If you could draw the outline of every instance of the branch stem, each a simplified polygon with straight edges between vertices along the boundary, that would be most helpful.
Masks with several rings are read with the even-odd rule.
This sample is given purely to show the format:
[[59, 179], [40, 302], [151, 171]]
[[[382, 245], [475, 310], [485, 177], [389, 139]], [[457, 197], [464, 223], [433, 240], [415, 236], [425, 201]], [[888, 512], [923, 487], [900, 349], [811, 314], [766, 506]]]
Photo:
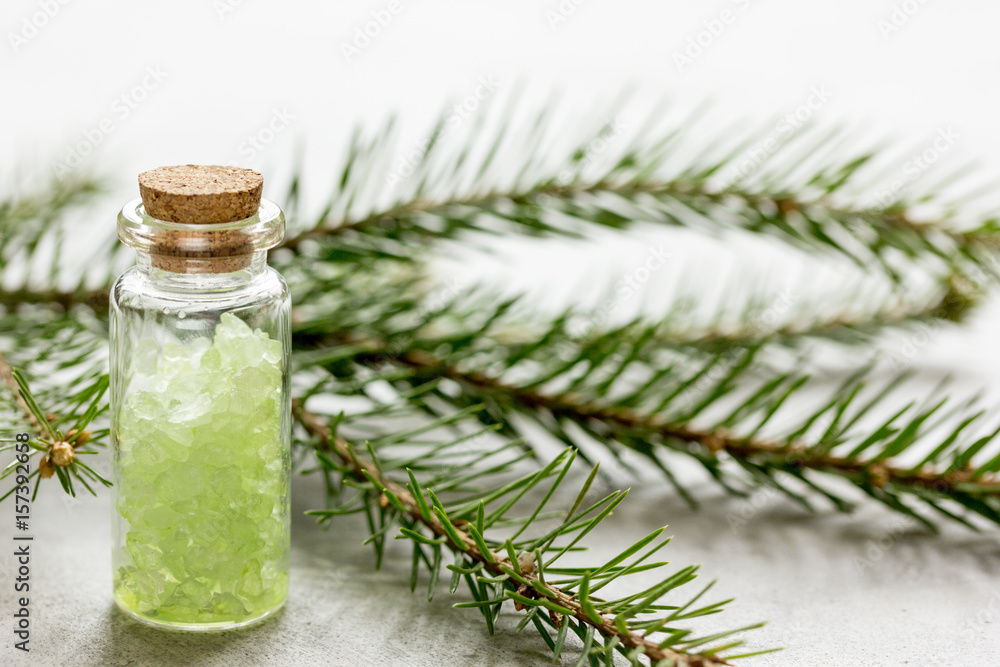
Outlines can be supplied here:
[[99, 312], [106, 312], [109, 305], [109, 290], [99, 290], [86, 291], [32, 290], [25, 288], [0, 291], [0, 305], [12, 309], [23, 304], [57, 304], [67, 310], [76, 305], [85, 305]]
[[4, 355], [0, 352], [0, 375], [8, 388], [12, 393], [17, 403], [21, 407], [27, 418], [40, 437], [47, 437], [49, 433], [48, 429], [43, 428], [20, 394], [19, 388], [16, 380], [13, 374], [13, 370]]
[[385, 210], [371, 213], [359, 219], [332, 224], [326, 219], [318, 221], [314, 227], [284, 241], [281, 246], [294, 250], [305, 240], [325, 236], [333, 236], [417, 214], [460, 206], [471, 207], [485, 206], [503, 200], [523, 205], [532, 203], [540, 197], [549, 196], [564, 199], [605, 193], [626, 197], [646, 195], [657, 197], [702, 197], [715, 203], [734, 197], [741, 199], [754, 208], [777, 207], [782, 216], [820, 206], [827, 215], [835, 217], [855, 216], [868, 219], [877, 219], [887, 226], [905, 230], [924, 236], [933, 234], [946, 236], [959, 245], [984, 244], [995, 249], [1000, 246], [1000, 235], [990, 233], [966, 232], [955, 229], [943, 221], [916, 221], [906, 215], [905, 211], [892, 209], [884, 210], [835, 206], [822, 199], [805, 199], [737, 189], [709, 190], [703, 183], [685, 180], [665, 181], [617, 181], [610, 178], [591, 182], [580, 181], [564, 184], [547, 180], [518, 192], [511, 193], [492, 189], [449, 199], [418, 199], [393, 206]]
[[847, 478], [853, 482], [880, 487], [891, 485], [911, 490], [929, 491], [946, 495], [960, 492], [962, 485], [975, 484], [980, 490], [979, 495], [1000, 497], [1000, 477], [993, 474], [975, 477], [972, 467], [944, 471], [931, 468], [911, 469], [898, 466], [882, 460], [866, 460], [832, 455], [824, 449], [797, 442], [783, 442], [754, 437], [743, 437], [721, 428], [701, 430], [688, 425], [672, 424], [655, 415], [649, 415], [633, 409], [605, 406], [570, 393], [551, 395], [532, 389], [518, 388], [481, 373], [458, 370], [422, 350], [397, 354], [381, 353], [384, 359], [413, 368], [423, 374], [451, 379], [475, 391], [507, 396], [526, 408], [546, 411], [558, 418], [563, 417], [580, 422], [597, 422], [658, 438], [666, 442], [680, 443], [688, 454], [713, 455], [724, 452], [734, 458], [755, 462], [768, 461], [793, 470], [812, 469]]
[[[294, 401], [293, 408], [294, 417], [310, 435], [318, 439], [320, 448], [325, 452], [336, 455], [358, 480], [365, 481], [369, 477], [396, 496], [405, 509], [409, 519], [423, 526], [445, 541], [449, 548], [462, 553], [494, 576], [501, 576], [515, 569], [506, 554], [490, 550], [487, 555], [482, 552], [474, 539], [462, 529], [458, 530], [459, 543], [434, 514], [425, 518], [417, 502], [408, 489], [384, 475], [373, 462], [357, 455], [348, 442], [340, 437], [332, 437], [332, 431], [321, 418], [303, 407], [300, 402]], [[549, 594], [545, 596], [559, 606], [572, 610], [574, 618], [580, 623], [592, 627], [606, 638], [617, 638], [622, 645], [629, 648], [641, 648], [653, 664], [662, 660], [668, 660], [678, 667], [716, 667], [732, 664], [710, 655], [681, 653], [663, 647], [634, 632], [622, 633], [611, 619], [601, 616], [600, 624], [590, 618], [576, 598], [555, 586], [542, 582], [535, 574], [522, 570], [520, 577], [528, 581], [532, 588], [544, 587]]]

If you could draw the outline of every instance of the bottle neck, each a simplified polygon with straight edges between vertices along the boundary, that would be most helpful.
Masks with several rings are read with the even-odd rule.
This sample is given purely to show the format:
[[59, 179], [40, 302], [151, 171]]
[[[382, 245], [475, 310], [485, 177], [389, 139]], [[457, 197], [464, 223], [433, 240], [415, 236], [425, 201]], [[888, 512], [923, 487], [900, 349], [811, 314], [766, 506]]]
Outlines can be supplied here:
[[136, 251], [136, 267], [139, 273], [162, 289], [176, 291], [220, 292], [232, 290], [245, 286], [264, 274], [267, 266], [267, 250], [262, 250], [246, 256], [248, 260], [234, 263], [232, 257], [214, 258], [186, 258], [170, 257], [168, 262], [163, 261], [162, 256], [155, 256], [147, 252]]

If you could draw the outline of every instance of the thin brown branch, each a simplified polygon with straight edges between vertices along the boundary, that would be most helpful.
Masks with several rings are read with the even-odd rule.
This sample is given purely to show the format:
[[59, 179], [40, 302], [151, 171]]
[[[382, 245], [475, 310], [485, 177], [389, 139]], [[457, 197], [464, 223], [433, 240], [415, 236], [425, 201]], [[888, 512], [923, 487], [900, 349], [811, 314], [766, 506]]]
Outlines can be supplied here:
[[340, 437], [332, 437], [331, 430], [320, 417], [306, 410], [297, 400], [293, 404], [293, 412], [297, 420], [310, 435], [318, 439], [319, 445], [324, 451], [336, 455], [360, 481], [367, 481], [365, 476], [370, 476], [379, 486], [392, 492], [404, 507], [409, 518], [425, 527], [446, 543], [451, 549], [461, 552], [474, 561], [483, 565], [483, 569], [495, 576], [514, 575], [528, 582], [530, 592], [541, 586], [547, 593], [539, 593], [558, 605], [573, 611], [573, 617], [582, 624], [592, 627], [604, 637], [617, 638], [622, 645], [628, 648], [641, 647], [653, 663], [663, 660], [670, 660], [678, 667], [718, 667], [732, 664], [710, 655], [681, 653], [665, 648], [635, 632], [621, 633], [612, 619], [601, 617], [603, 622], [597, 623], [589, 617], [574, 596], [553, 585], [544, 582], [527, 568], [518, 568], [504, 555], [492, 551], [486, 556], [479, 549], [474, 539], [459, 528], [460, 543], [455, 543], [437, 516], [428, 518], [423, 515], [416, 501], [407, 488], [384, 475], [373, 462], [357, 455], [348, 442]]
[[605, 193], [626, 197], [645, 195], [656, 197], [672, 197], [694, 196], [715, 202], [722, 202], [735, 197], [758, 209], [775, 208], [781, 215], [821, 208], [826, 215], [837, 217], [855, 217], [925, 236], [935, 234], [948, 237], [955, 243], [962, 246], [981, 244], [995, 249], [1000, 247], [1000, 235], [991, 233], [967, 232], [955, 229], [945, 221], [915, 221], [905, 211], [893, 209], [884, 210], [841, 207], [821, 199], [805, 200], [789, 196], [780, 196], [731, 188], [721, 191], [707, 190], [704, 183], [689, 181], [643, 182], [603, 179], [593, 182], [581, 182], [562, 184], [553, 181], [543, 182], [519, 192], [513, 193], [491, 190], [443, 200], [418, 199], [350, 221], [332, 222], [323, 218], [312, 228], [284, 241], [280, 246], [294, 250], [307, 239], [341, 234], [417, 214], [458, 207], [479, 207], [506, 200], [521, 205], [537, 203], [540, 198], [549, 197], [568, 199], [581, 196]]
[[[418, 199], [395, 206], [386, 210], [373, 213], [353, 221], [345, 221], [331, 224], [328, 220], [321, 220], [311, 229], [284, 240], [280, 247], [295, 249], [305, 240], [312, 238], [337, 235], [417, 214], [461, 206], [470, 207], [478, 207], [501, 201], [508, 201], [519, 204], [528, 204], [538, 197], [543, 195], [565, 198], [580, 194], [591, 193], [603, 190], [607, 187], [604, 183], [576, 186], [551, 183], [542, 183], [518, 193], [512, 193], [492, 190], [444, 200]], [[626, 194], [625, 190], [619, 190], [619, 194]]]
[[22, 409], [28, 420], [39, 436], [44, 437], [48, 437], [49, 433], [49, 429], [43, 428], [22, 397], [11, 367], [3, 354], [0, 352], [0, 376], [12, 394], [16, 402]]
[[574, 421], [597, 423], [653, 438], [685, 445], [690, 453], [716, 455], [723, 452], [735, 458], [758, 463], [770, 462], [780, 467], [816, 470], [844, 477], [858, 483], [881, 487], [889, 485], [946, 494], [960, 493], [963, 485], [975, 485], [979, 495], [994, 495], [1000, 497], [1000, 477], [991, 474], [976, 477], [971, 467], [953, 470], [940, 470], [933, 468], [912, 469], [897, 466], [883, 460], [866, 460], [836, 456], [803, 443], [774, 441], [756, 437], [744, 437], [725, 429], [698, 429], [688, 425], [672, 424], [657, 415], [650, 415], [633, 409], [602, 405], [571, 393], [550, 395], [534, 389], [519, 388], [478, 372], [464, 371], [451, 366], [423, 351], [412, 351], [397, 354], [383, 353], [374, 357], [408, 366], [427, 376], [451, 379], [474, 391], [494, 396], [503, 395], [525, 408], [547, 412], [558, 418], [566, 418]]
[[[860, 313], [848, 307], [845, 312], [833, 313], [826, 318], [798, 321], [793, 317], [788, 323], [769, 329], [759, 324], [751, 314], [749, 324], [736, 330], [725, 330], [719, 326], [688, 331], [666, 328], [661, 332], [657, 331], [655, 340], [663, 347], [671, 349], [688, 347], [701, 350], [718, 351], [753, 347], [765, 344], [792, 345], [805, 338], [823, 338], [835, 340], [866, 340], [890, 328], [912, 326], [923, 323], [960, 322], [979, 304], [981, 294], [972, 287], [966, 287], [958, 277], [949, 280], [947, 288], [941, 296], [915, 307], [888, 307]], [[601, 334], [599, 330], [594, 336], [581, 338], [579, 343], [586, 344]]]
[[109, 290], [99, 290], [64, 292], [53, 290], [39, 290], [21, 289], [0, 291], [0, 304], [10, 309], [23, 304], [39, 304], [43, 305], [56, 304], [67, 310], [76, 305], [82, 305], [87, 306], [98, 312], [106, 312], [109, 305]]
[[[590, 183], [584, 182], [561, 184], [552, 181], [539, 183], [520, 192], [510, 193], [493, 189], [451, 199], [435, 200], [420, 198], [350, 221], [320, 220], [310, 229], [285, 239], [279, 247], [295, 250], [307, 239], [336, 236], [389, 222], [397, 222], [409, 216], [457, 207], [480, 207], [502, 201], [523, 205], [536, 204], [545, 197], [565, 199], [604, 193], [625, 197], [645, 195], [656, 197], [700, 197], [718, 203], [732, 197], [741, 198], [751, 206], [759, 209], [775, 207], [784, 215], [821, 206], [824, 212], [835, 217], [854, 216], [868, 220], [872, 224], [882, 223], [923, 236], [937, 235], [946, 236], [959, 246], [982, 245], [995, 249], [1000, 246], [1000, 234], [961, 231], [953, 229], [945, 222], [920, 222], [912, 220], [901, 210], [874, 211], [836, 207], [821, 200], [804, 201], [791, 197], [776, 197], [769, 194], [729, 190], [719, 192], [706, 190], [703, 183], [683, 181], [661, 182], [643, 182], [601, 180]], [[22, 304], [56, 303], [67, 309], [79, 303], [99, 311], [107, 310], [109, 301], [108, 290], [62, 292], [54, 290], [39, 291], [20, 289], [0, 292], [0, 304], [12, 308]]]

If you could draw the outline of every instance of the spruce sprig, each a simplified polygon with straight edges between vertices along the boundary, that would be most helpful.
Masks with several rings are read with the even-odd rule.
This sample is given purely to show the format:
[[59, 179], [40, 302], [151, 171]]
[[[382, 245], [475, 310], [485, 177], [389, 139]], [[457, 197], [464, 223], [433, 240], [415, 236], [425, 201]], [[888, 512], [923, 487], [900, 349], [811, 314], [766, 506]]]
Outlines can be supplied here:
[[[914, 504], [974, 527], [948, 504], [959, 506], [1000, 524], [1000, 429], [990, 426], [987, 411], [973, 401], [958, 405], [940, 392], [922, 402], [898, 400], [905, 394], [898, 388], [906, 374], [880, 381], [875, 369], [866, 368], [835, 388], [814, 408], [805, 410], [795, 400], [812, 389], [808, 375], [794, 371], [765, 374], [752, 363], [760, 347], [698, 356], [675, 350], [672, 357], [661, 354], [658, 370], [640, 361], [636, 346], [611, 334], [578, 350], [566, 362], [554, 354], [551, 344], [528, 349], [499, 348], [495, 340], [461, 331], [423, 341], [411, 340], [406, 351], [392, 352], [370, 341], [352, 343], [352, 354], [339, 355], [336, 348], [311, 351], [312, 359], [348, 379], [359, 373], [342, 360], [350, 355], [398, 386], [418, 387], [438, 378], [457, 383], [460, 391], [432, 390], [436, 398], [461, 410], [484, 402], [483, 424], [498, 424], [511, 438], [528, 434], [516, 417], [526, 417], [565, 444], [585, 448], [587, 442], [603, 443], [616, 458], [623, 447], [639, 453], [659, 468], [680, 493], [694, 502], [689, 491], [671, 469], [669, 451], [695, 459], [726, 490], [743, 495], [756, 485], [771, 485], [811, 510], [813, 505], [800, 491], [803, 486], [828, 498], [838, 509], [847, 510], [853, 504], [839, 492], [823, 487], [822, 477], [845, 478], [871, 497], [932, 527], [932, 523]], [[772, 423], [794, 411], [798, 416], [773, 435], [767, 435]], [[892, 417], [872, 427], [862, 420], [879, 410]], [[893, 462], [913, 451], [920, 456], [906, 466]]]
[[[482, 614], [491, 635], [502, 607], [507, 603], [525, 614], [519, 628], [531, 622], [558, 661], [570, 631], [584, 643], [580, 662], [609, 663], [615, 650], [637, 665], [642, 655], [655, 665], [710, 667], [731, 664], [729, 660], [765, 652], [759, 651], [721, 657], [743, 643], [730, 637], [760, 624], [700, 637], [684, 626], [685, 620], [721, 611], [725, 603], [697, 604], [710, 585], [681, 605], [664, 605], [661, 599], [695, 578], [696, 565], [680, 569], [656, 584], [627, 596], [605, 600], [596, 592], [632, 574], [663, 568], [667, 563], [650, 561], [671, 539], [661, 538], [664, 528], [656, 530], [597, 567], [562, 567], [558, 559], [572, 551], [625, 499], [627, 492], [615, 491], [594, 502], [588, 499], [598, 470], [595, 465], [570, 507], [548, 531], [535, 527], [550, 514], [545, 511], [574, 466], [575, 450], [565, 450], [548, 464], [513, 480], [489, 485], [487, 472], [507, 472], [511, 463], [486, 464], [499, 453], [495, 450], [453, 458], [466, 449], [466, 437], [407, 447], [405, 459], [393, 458], [389, 451], [398, 440], [395, 436], [368, 443], [368, 458], [330, 428], [323, 419], [297, 403], [294, 412], [297, 420], [315, 440], [321, 470], [351, 479], [361, 494], [333, 508], [308, 512], [324, 521], [354, 511], [366, 513], [378, 561], [394, 526], [398, 529], [397, 538], [410, 540], [413, 551], [412, 591], [416, 589], [420, 570], [428, 570], [428, 600], [434, 597], [443, 568], [451, 572], [451, 593], [464, 583], [473, 601], [454, 604], [455, 608], [474, 608]], [[469, 458], [475, 470], [476, 490], [467, 492]], [[448, 425], [453, 419], [447, 416], [430, 424], [434, 429]], [[511, 516], [523, 504], [534, 508], [522, 517]], [[490, 534], [501, 526], [512, 537], [494, 538]], [[444, 564], [445, 551], [453, 557], [453, 564]], [[518, 502], [540, 496], [540, 501]]]
[[[28, 445], [31, 450], [28, 454], [30, 472], [26, 476], [29, 481], [35, 479], [31, 499], [37, 496], [42, 478], [56, 476], [65, 493], [76, 497], [74, 481], [96, 497], [96, 493], [91, 483], [110, 487], [112, 483], [79, 458], [84, 455], [98, 453], [93, 447], [105, 446], [102, 439], [108, 435], [108, 429], [87, 430], [93, 420], [107, 410], [103, 399], [108, 386], [108, 376], [104, 375], [70, 397], [73, 407], [70, 418], [53, 413], [46, 414], [21, 373], [10, 366], [4, 356], [0, 353], [0, 376], [10, 393], [0, 403], [14, 403], [22, 412], [21, 418], [30, 425]], [[0, 473], [0, 481], [13, 475], [20, 462], [15, 458]], [[13, 436], [0, 440], [0, 453], [14, 449], [17, 442]], [[0, 502], [20, 489], [15, 485], [0, 497]], [[37, 466], [33, 465], [33, 457], [37, 457]], [[70, 426], [64, 429], [60, 428], [61, 424]]]
[[[402, 185], [389, 194], [371, 186], [372, 177], [392, 161], [397, 150], [395, 121], [390, 121], [367, 139], [358, 127], [325, 207], [313, 222], [297, 225], [283, 247], [293, 250], [322, 248], [326, 259], [352, 261], [359, 257], [390, 257], [406, 262], [432, 243], [459, 238], [469, 242], [469, 233], [586, 235], [595, 225], [622, 229], [641, 223], [690, 228], [715, 235], [730, 230], [775, 237], [809, 252], [843, 256], [865, 271], [878, 271], [897, 281], [906, 277], [909, 264], [946, 270], [941, 275], [996, 274], [995, 252], [1000, 244], [1000, 225], [995, 218], [957, 224], [951, 221], [985, 200], [983, 192], [966, 193], [957, 201], [944, 201], [932, 187], [901, 193], [895, 201], [875, 204], [863, 195], [885, 175], [878, 151], [847, 152], [843, 135], [809, 127], [748, 175], [738, 169], [747, 149], [768, 140], [770, 127], [738, 131], [706, 143], [703, 131], [693, 131], [694, 117], [663, 123], [659, 108], [631, 130], [609, 138], [609, 130], [620, 121], [620, 109], [607, 112], [608, 122], [576, 141], [559, 141], [565, 130], [546, 110], [522, 133], [500, 122], [492, 133], [481, 130], [496, 119], [487, 115], [458, 140], [440, 141], [440, 130], [448, 120], [445, 112], [433, 126], [427, 146]], [[934, 203], [942, 218], [937, 221], [920, 221], [911, 210]], [[295, 179], [288, 199], [299, 200], [301, 182]], [[824, 154], [826, 162], [809, 166], [810, 157]], [[536, 148], [541, 145], [551, 147], [542, 155]], [[603, 149], [595, 156], [597, 141]]]

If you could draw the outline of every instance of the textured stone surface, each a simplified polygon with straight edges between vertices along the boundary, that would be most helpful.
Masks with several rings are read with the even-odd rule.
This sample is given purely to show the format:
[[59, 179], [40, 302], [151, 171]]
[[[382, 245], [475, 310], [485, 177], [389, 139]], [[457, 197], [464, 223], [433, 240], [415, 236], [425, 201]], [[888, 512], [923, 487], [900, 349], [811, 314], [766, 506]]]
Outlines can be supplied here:
[[[606, 557], [664, 521], [676, 537], [664, 556], [678, 565], [702, 562], [704, 580], [719, 578], [710, 598], [738, 598], [723, 615], [705, 618], [704, 629], [768, 620], [770, 625], [752, 634], [753, 647], [786, 646], [783, 652], [742, 662], [748, 667], [858, 665], [1000, 665], [1000, 559], [995, 531], [980, 535], [955, 529], [938, 538], [901, 525], [897, 517], [867, 505], [857, 516], [807, 516], [782, 500], [758, 497], [753, 513], [743, 501], [709, 497], [699, 513], [688, 509], [668, 491], [651, 486], [643, 493], [634, 491], [607, 531], [599, 531], [593, 542]], [[515, 614], [507, 612], [496, 637], [490, 638], [476, 613], [449, 609], [454, 600], [443, 587], [429, 606], [422, 590], [411, 596], [408, 589], [409, 559], [392, 540], [383, 571], [374, 571], [369, 548], [359, 544], [363, 527], [348, 516], [323, 532], [302, 511], [322, 504], [322, 489], [315, 478], [297, 478], [293, 491], [293, 542], [291, 590], [288, 604], [278, 617], [260, 627], [214, 635], [191, 635], [146, 628], [116, 612], [112, 601], [108, 495], [68, 502], [51, 489], [36, 503], [32, 655], [22, 657], [5, 638], [0, 654], [4, 665], [147, 665], [170, 664], [238, 666], [275, 665], [549, 665], [544, 646], [529, 633], [514, 636]], [[5, 616], [12, 605], [6, 585], [0, 598]], [[730, 517], [749, 514], [747, 523], [730, 529]], [[0, 534], [9, 545], [9, 522], [3, 521]], [[0, 567], [10, 572], [10, 555], [0, 558]], [[871, 566], [859, 571], [856, 561], [868, 558]], [[872, 542], [885, 546], [873, 552]]]

